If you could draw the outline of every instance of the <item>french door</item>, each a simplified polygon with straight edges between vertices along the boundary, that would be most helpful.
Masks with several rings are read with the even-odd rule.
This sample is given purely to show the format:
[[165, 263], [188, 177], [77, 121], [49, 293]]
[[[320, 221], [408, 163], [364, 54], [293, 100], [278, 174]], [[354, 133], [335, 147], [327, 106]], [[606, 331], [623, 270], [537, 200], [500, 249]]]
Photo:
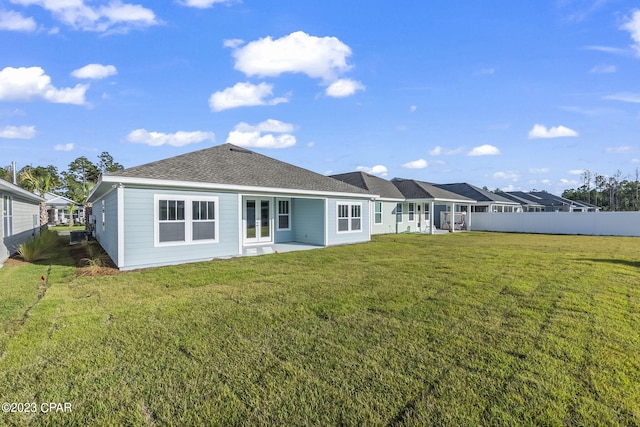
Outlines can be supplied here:
[[251, 197], [246, 197], [244, 203], [244, 217], [245, 221], [244, 234], [244, 243], [260, 243], [273, 241], [273, 225], [272, 216], [271, 199], [266, 199]]

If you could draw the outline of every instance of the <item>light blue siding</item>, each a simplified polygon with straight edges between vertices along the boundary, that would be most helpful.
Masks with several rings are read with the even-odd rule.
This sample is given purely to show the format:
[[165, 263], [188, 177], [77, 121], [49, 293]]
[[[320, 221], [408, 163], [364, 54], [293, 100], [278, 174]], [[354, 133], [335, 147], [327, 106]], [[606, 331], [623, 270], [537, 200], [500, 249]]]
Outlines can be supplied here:
[[[364, 242], [370, 240], [370, 209], [373, 206], [369, 200], [359, 199], [333, 199], [328, 199], [328, 240], [327, 245], [332, 245]], [[338, 217], [337, 206], [339, 203], [358, 204], [362, 205], [361, 212], [361, 230], [356, 232], [338, 232]]]
[[[234, 256], [239, 254], [239, 228], [238, 195], [234, 193], [192, 191], [161, 189], [150, 189], [132, 188], [126, 187], [124, 194], [124, 207], [125, 211], [124, 232], [124, 245], [125, 263], [119, 268], [130, 269], [207, 260], [218, 257]], [[218, 197], [218, 243], [212, 243], [154, 247], [154, 198], [156, 194], [212, 197]]]
[[378, 224], [375, 223], [375, 213], [372, 213], [372, 219], [373, 223], [372, 232], [374, 234], [381, 234], [396, 233], [401, 231], [398, 226], [396, 214], [396, 210], [397, 202], [382, 201], [380, 202], [372, 202], [371, 205], [373, 210], [375, 203], [382, 203], [382, 223]]
[[[39, 203], [35, 203], [21, 198], [21, 197], [7, 193], [0, 193], [0, 264], [10, 256], [16, 252], [19, 245], [31, 239], [39, 234]], [[3, 211], [3, 194], [7, 194], [13, 198], [12, 234], [9, 236], [4, 236], [4, 223], [2, 215]]]
[[[118, 260], [118, 220], [117, 216], [118, 212], [117, 190], [114, 190], [92, 204], [92, 214], [95, 219], [95, 237], [105, 251], [116, 264]], [[104, 229], [103, 226], [103, 201], [104, 203]]]
[[325, 245], [325, 230], [324, 226], [325, 222], [324, 217], [325, 208], [323, 199], [292, 199], [292, 224], [294, 232], [294, 238], [296, 242], [317, 245]]

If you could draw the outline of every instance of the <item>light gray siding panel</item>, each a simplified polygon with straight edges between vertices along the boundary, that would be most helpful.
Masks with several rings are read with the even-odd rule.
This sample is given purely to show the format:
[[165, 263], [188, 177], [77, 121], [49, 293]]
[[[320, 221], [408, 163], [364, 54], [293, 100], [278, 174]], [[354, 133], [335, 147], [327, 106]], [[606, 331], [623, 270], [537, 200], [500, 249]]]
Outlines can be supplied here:
[[[357, 199], [337, 199], [333, 198], [328, 200], [328, 240], [327, 245], [347, 244], [350, 243], [365, 242], [370, 240], [370, 210], [372, 206], [369, 200]], [[338, 203], [361, 204], [362, 208], [361, 213], [361, 231], [355, 232], [348, 232], [338, 233], [338, 216], [337, 207]]]
[[[125, 188], [125, 222], [124, 227], [125, 243], [124, 247], [125, 263], [121, 268], [126, 269], [140, 268], [206, 260], [214, 258], [238, 255], [239, 230], [238, 195], [233, 193], [228, 193], [158, 189]], [[213, 197], [218, 197], [218, 243], [154, 247], [154, 198], [156, 194]]]
[[[29, 240], [39, 234], [39, 203], [35, 203], [14, 194], [8, 193], [0, 193], [0, 263], [1, 263], [16, 252], [19, 245], [24, 242]], [[3, 195], [6, 194], [13, 198], [12, 234], [9, 236], [4, 236], [4, 228], [2, 214]]]
[[[95, 219], [95, 237], [105, 251], [116, 264], [118, 259], [118, 226], [117, 209], [118, 211], [117, 191], [112, 191], [103, 198], [95, 202], [92, 207], [92, 213]], [[103, 215], [102, 213], [103, 200], [105, 210], [104, 215], [105, 223], [103, 231], [102, 221]]]
[[[397, 202], [382, 201], [382, 223], [380, 224], [375, 224], [375, 215], [376, 214], [372, 213], [372, 220], [374, 221], [372, 229], [372, 234], [381, 234], [396, 233], [401, 231], [398, 226], [399, 224], [396, 223], [396, 210]], [[374, 206], [375, 201], [371, 205], [373, 210]]]
[[292, 224], [294, 232], [294, 238], [296, 242], [317, 245], [325, 245], [324, 213], [325, 211], [323, 199], [292, 199]]

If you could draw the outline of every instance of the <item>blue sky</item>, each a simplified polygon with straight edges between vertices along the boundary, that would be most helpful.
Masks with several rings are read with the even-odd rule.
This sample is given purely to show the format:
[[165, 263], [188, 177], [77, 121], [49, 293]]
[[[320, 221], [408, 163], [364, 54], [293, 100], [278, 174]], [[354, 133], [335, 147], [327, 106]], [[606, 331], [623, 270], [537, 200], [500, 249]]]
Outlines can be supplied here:
[[94, 161], [103, 150], [128, 167], [230, 142], [323, 174], [364, 170], [385, 178], [404, 177], [439, 183], [466, 182], [491, 188], [558, 192], [581, 185], [580, 173], [586, 169], [605, 175], [632, 174], [640, 165], [640, 10], [637, 2], [621, 0], [468, 1], [444, 2], [399, 1], [394, 3], [334, 0], [320, 2], [188, 0], [147, 1], [125, 0], [0, 0], [0, 167], [16, 161], [19, 166], [53, 164], [63, 171], [76, 157], [85, 156]]

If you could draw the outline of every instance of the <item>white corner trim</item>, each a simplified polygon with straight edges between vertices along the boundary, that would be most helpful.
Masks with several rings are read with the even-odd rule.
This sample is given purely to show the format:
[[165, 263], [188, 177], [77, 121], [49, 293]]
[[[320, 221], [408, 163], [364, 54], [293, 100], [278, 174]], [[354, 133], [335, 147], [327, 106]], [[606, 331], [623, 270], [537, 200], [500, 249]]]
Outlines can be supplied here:
[[117, 263], [119, 268], [123, 267], [125, 262], [125, 238], [124, 225], [125, 221], [124, 190], [124, 185], [119, 185], [117, 189], [117, 217], [118, 239], [118, 258]]

